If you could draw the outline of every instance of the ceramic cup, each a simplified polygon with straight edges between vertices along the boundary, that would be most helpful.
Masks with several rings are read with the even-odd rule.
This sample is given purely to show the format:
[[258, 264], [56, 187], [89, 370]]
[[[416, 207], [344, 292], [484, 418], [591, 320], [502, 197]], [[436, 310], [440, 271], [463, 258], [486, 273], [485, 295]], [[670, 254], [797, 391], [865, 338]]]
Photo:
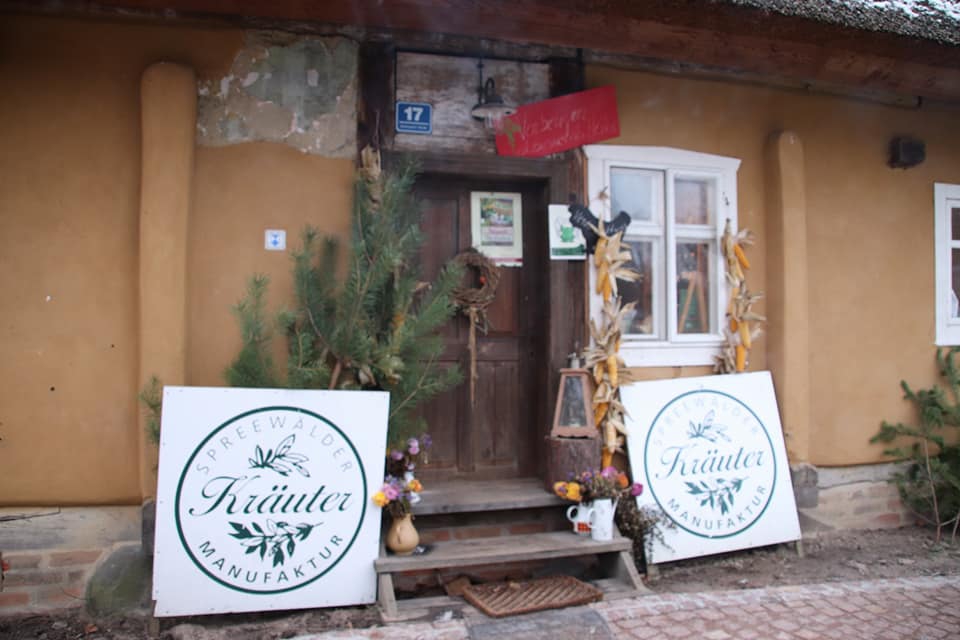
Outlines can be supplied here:
[[589, 521], [589, 515], [590, 509], [588, 503], [571, 506], [567, 509], [566, 515], [567, 519], [572, 523], [573, 532], [577, 534], [586, 536], [591, 534], [591, 527]]

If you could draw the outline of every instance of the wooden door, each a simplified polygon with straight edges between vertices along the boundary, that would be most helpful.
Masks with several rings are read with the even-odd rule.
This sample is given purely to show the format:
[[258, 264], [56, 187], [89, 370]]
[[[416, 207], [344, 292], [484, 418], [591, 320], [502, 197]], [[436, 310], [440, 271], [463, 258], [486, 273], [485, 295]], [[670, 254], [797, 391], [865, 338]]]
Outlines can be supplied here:
[[[470, 401], [469, 350], [469, 324], [465, 315], [459, 314], [443, 330], [446, 346], [442, 366], [460, 366], [465, 383], [424, 405], [422, 410], [434, 443], [428, 462], [421, 471], [427, 479], [488, 479], [537, 475], [536, 441], [543, 415], [544, 384], [543, 367], [547, 312], [546, 273], [545, 183], [490, 180], [476, 181], [421, 177], [416, 188], [423, 213], [424, 247], [420, 255], [425, 276], [431, 280], [445, 263], [471, 246], [470, 191], [522, 193], [523, 261], [522, 267], [500, 267], [501, 277], [494, 302], [488, 307], [489, 332], [477, 334], [477, 379], [473, 406]], [[473, 274], [468, 274], [464, 282], [470, 285]]]

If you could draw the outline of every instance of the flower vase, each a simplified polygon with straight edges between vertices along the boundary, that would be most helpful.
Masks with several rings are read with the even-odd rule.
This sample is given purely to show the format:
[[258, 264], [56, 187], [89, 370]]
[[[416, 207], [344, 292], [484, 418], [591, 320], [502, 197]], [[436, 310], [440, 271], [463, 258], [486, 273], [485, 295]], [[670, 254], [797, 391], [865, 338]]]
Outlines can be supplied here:
[[593, 500], [593, 506], [588, 512], [588, 519], [590, 526], [590, 534], [592, 539], [596, 541], [610, 541], [613, 539], [614, 527], [614, 517], [616, 506], [616, 502], [610, 498], [601, 498]]
[[414, 550], [419, 544], [419, 535], [413, 523], [411, 514], [404, 514], [406, 515], [394, 518], [387, 533], [385, 543], [388, 549], [397, 555], [411, 555]]

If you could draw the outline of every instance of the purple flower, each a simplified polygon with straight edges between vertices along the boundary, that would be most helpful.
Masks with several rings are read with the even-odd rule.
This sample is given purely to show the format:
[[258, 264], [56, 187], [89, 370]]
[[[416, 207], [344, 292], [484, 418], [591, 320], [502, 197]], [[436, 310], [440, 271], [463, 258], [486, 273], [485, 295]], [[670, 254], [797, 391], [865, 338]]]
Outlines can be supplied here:
[[643, 484], [637, 482], [632, 485], [630, 490], [631, 496], [636, 497], [641, 495], [643, 491]]
[[419, 454], [420, 450], [420, 445], [419, 441], [415, 438], [411, 438], [407, 443], [408, 449], [409, 454], [414, 456]]
[[402, 460], [404, 456], [403, 452], [402, 452], [398, 450], [392, 450], [390, 455], [393, 460], [398, 460], [396, 461]]
[[400, 493], [399, 489], [395, 485], [391, 483], [387, 483], [383, 486], [382, 490], [385, 496], [391, 501], [396, 499], [399, 497]]
[[428, 434], [424, 433], [420, 438], [420, 445], [423, 450], [426, 450], [432, 447], [432, 437]]
[[608, 466], [601, 471], [601, 476], [606, 479], [614, 479], [618, 476], [619, 472], [616, 468], [612, 466]]

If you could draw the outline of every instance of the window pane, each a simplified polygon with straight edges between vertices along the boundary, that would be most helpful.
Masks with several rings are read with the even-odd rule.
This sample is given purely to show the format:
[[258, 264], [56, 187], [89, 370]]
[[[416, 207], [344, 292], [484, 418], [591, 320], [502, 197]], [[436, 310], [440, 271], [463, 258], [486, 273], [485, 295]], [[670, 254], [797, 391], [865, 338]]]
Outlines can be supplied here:
[[678, 177], [674, 184], [676, 219], [676, 224], [707, 225], [713, 225], [715, 218], [715, 180], [708, 178], [684, 177]]
[[618, 281], [618, 290], [625, 303], [636, 301], [636, 306], [633, 312], [625, 314], [621, 329], [624, 334], [630, 334], [653, 335], [655, 330], [653, 311], [654, 294], [653, 290], [654, 276], [654, 268], [653, 264], [654, 254], [653, 241], [645, 240], [631, 240], [629, 244], [633, 257], [629, 266], [641, 274], [640, 279], [635, 282]]
[[711, 315], [710, 258], [710, 244], [702, 242], [679, 242], [677, 246], [677, 304], [678, 334], [712, 333], [710, 324]]
[[951, 238], [954, 240], [960, 240], [960, 207], [955, 207], [951, 209]]
[[633, 221], [659, 223], [661, 219], [659, 215], [662, 199], [662, 172], [620, 167], [612, 167], [610, 171], [611, 203], [611, 213], [613, 218], [621, 211], [626, 211], [631, 217]]
[[[951, 249], [951, 256], [952, 273], [951, 290], [950, 313], [950, 318], [960, 318], [960, 288], [960, 249]], [[954, 212], [958, 211], [955, 208]]]

